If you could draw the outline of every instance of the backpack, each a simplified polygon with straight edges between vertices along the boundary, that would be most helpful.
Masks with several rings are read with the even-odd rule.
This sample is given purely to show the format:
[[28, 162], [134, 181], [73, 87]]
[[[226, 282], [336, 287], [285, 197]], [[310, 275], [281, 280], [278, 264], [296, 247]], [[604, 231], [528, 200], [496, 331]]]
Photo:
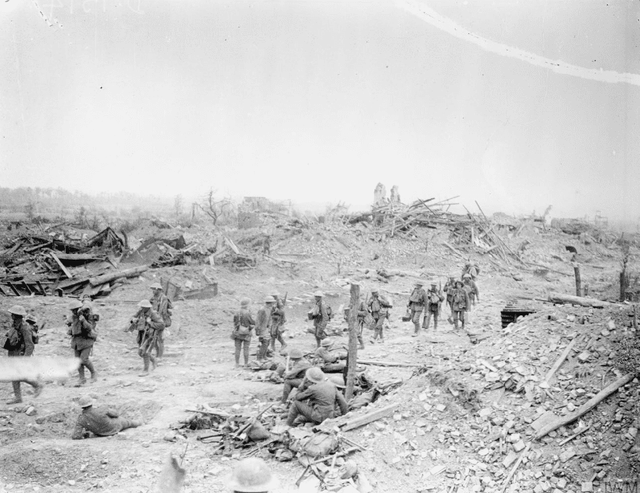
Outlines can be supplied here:
[[172, 312], [171, 314], [171, 310], [166, 310], [166, 312], [161, 315], [165, 328], [166, 328], [170, 327], [172, 322], [171, 318]]
[[332, 320], [333, 316], [333, 311], [331, 307], [332, 306], [326, 305], [326, 310], [327, 316], [329, 321]]
[[37, 324], [33, 324], [32, 326], [31, 324], [32, 334], [32, 340], [34, 344], [38, 344], [39, 342], [39, 327]]

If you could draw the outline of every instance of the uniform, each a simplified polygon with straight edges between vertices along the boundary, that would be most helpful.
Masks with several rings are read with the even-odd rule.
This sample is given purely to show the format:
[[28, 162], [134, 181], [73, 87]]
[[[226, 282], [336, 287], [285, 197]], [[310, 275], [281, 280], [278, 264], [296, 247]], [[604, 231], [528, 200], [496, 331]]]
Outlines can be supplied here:
[[434, 321], [434, 330], [437, 330], [438, 320], [441, 308], [441, 304], [444, 299], [443, 295], [438, 291], [435, 284], [432, 284], [430, 289], [427, 294], [427, 298], [426, 313], [423, 325], [425, 329], [429, 328], [431, 317]]
[[157, 329], [156, 334], [156, 340], [155, 349], [158, 358], [162, 358], [164, 351], [164, 329], [171, 325], [171, 309], [173, 308], [171, 300], [159, 289], [154, 289], [154, 294], [150, 299], [152, 309], [159, 314], [163, 321], [164, 325], [163, 329]]
[[421, 315], [428, 301], [427, 298], [427, 294], [423, 287], [422, 283], [416, 283], [416, 286], [410, 296], [408, 306], [410, 313], [411, 320], [414, 325], [414, 336], [418, 335], [420, 331], [420, 321]]
[[250, 345], [252, 335], [252, 331], [256, 323], [248, 309], [248, 303], [243, 303], [239, 311], [234, 314], [233, 321], [234, 329], [231, 336], [235, 344], [235, 363], [237, 368], [240, 363], [240, 353], [243, 353], [245, 366], [248, 366]]
[[103, 412], [94, 409], [92, 404], [85, 402], [82, 412], [77, 419], [75, 427], [72, 434], [72, 439], [82, 439], [86, 432], [90, 432], [97, 436], [103, 437], [108, 436], [112, 436], [125, 429], [140, 426], [141, 422], [120, 418], [116, 412], [112, 410], [108, 410]]
[[[28, 323], [26, 323], [22, 317], [12, 316], [12, 326], [8, 333], [4, 348], [8, 350], [8, 357], [32, 356], [35, 347], [33, 341], [33, 336], [32, 331]], [[22, 403], [21, 382], [25, 382], [34, 387], [35, 397], [39, 395], [42, 389], [42, 384], [37, 381], [24, 379], [12, 382], [14, 394], [14, 399], [8, 403], [11, 404]]]
[[[297, 393], [292, 401], [287, 420], [288, 426], [293, 426], [297, 417], [301, 415], [308, 421], [318, 424], [325, 420], [336, 416], [336, 407], [339, 407], [340, 413], [342, 415], [347, 413], [348, 407], [345, 399], [341, 392], [338, 390], [333, 382], [326, 380], [326, 376], [322, 381], [317, 382], [310, 380], [308, 376], [305, 380], [309, 381], [310, 385], [304, 390]], [[315, 367], [309, 370], [320, 370]]]
[[384, 322], [388, 317], [388, 310], [391, 306], [382, 298], [380, 298], [377, 292], [372, 292], [372, 296], [368, 303], [368, 309], [373, 319], [374, 336], [373, 341], [380, 339], [381, 342], [384, 342], [383, 326]]
[[271, 348], [275, 353], [275, 345], [276, 339], [281, 345], [281, 350], [285, 349], [287, 345], [282, 336], [283, 330], [284, 332], [283, 326], [286, 320], [284, 309], [284, 302], [274, 295], [275, 304], [271, 313], [271, 317], [270, 336], [271, 340], [270, 342]]
[[449, 308], [450, 312], [449, 319], [449, 323], [453, 324], [453, 310], [452, 306], [453, 302], [453, 291], [455, 288], [455, 279], [452, 275], [444, 286], [443, 290], [446, 294], [446, 302]]
[[267, 353], [269, 348], [270, 338], [270, 329], [272, 321], [271, 316], [275, 301], [272, 297], [268, 297], [265, 301], [265, 305], [260, 308], [257, 314], [255, 332], [259, 342], [259, 346], [257, 356], [258, 361], [262, 361], [267, 358]]
[[299, 387], [302, 383], [306, 372], [312, 365], [304, 357], [299, 359], [294, 360], [291, 370], [287, 371], [283, 374], [284, 384], [281, 402], [285, 404], [292, 390]]
[[462, 329], [465, 329], [465, 312], [467, 312], [469, 308], [469, 299], [467, 291], [464, 288], [461, 281], [457, 281], [452, 294], [453, 296], [452, 302], [454, 325], [455, 329], [458, 329], [458, 322], [462, 322]]
[[479, 291], [477, 285], [474, 280], [469, 276], [471, 275], [466, 275], [463, 280], [464, 284], [464, 289], [467, 291], [471, 305], [476, 306], [476, 299], [479, 303]]
[[319, 297], [316, 293], [316, 304], [308, 315], [314, 321], [314, 334], [318, 348], [320, 346], [322, 341], [326, 336], [326, 328], [329, 322], [329, 318], [327, 310], [321, 295]]
[[[143, 358], [143, 372], [149, 373], [149, 365], [150, 361], [154, 370], [157, 365], [156, 360], [152, 352], [155, 347], [156, 331], [164, 329], [164, 322], [158, 313], [150, 307], [139, 305], [140, 309], [136, 314], [132, 320], [132, 329], [137, 329], [137, 341], [139, 349], [138, 352], [139, 356]], [[151, 304], [145, 300], [141, 304], [145, 302]]]
[[89, 370], [92, 381], [96, 381], [97, 375], [93, 364], [90, 359], [95, 341], [95, 336], [94, 332], [95, 324], [91, 311], [83, 308], [72, 308], [72, 312], [67, 318], [66, 324], [69, 326], [68, 333], [71, 337], [71, 347], [74, 351], [75, 357], [80, 358], [81, 362], [78, 371], [79, 380], [77, 385], [83, 385], [86, 383], [85, 372], [85, 367]]

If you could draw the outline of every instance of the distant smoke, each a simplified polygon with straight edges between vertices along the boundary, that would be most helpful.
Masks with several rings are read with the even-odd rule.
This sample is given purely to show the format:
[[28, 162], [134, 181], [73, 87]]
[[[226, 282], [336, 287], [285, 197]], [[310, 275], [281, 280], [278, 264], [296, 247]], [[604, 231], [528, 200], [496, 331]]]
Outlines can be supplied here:
[[450, 19], [439, 14], [431, 8], [411, 0], [396, 0], [396, 6], [416, 16], [435, 27], [461, 39], [468, 41], [489, 52], [521, 60], [533, 65], [552, 70], [554, 72], [590, 80], [611, 83], [625, 83], [640, 86], [640, 74], [623, 73], [607, 70], [590, 69], [574, 65], [558, 60], [553, 60], [481, 37], [467, 30]]

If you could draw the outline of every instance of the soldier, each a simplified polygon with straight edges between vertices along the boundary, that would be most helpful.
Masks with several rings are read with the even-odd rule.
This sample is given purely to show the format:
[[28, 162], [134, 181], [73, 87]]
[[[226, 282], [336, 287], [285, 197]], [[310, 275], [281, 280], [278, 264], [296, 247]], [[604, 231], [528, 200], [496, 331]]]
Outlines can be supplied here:
[[467, 291], [464, 289], [464, 285], [462, 281], [456, 281], [456, 286], [452, 294], [452, 303], [453, 311], [454, 327], [457, 331], [458, 327], [458, 321], [462, 322], [462, 329], [465, 330], [465, 312], [468, 311], [469, 303], [469, 299]]
[[305, 376], [305, 381], [301, 386], [305, 389], [297, 392], [292, 401], [289, 410], [287, 421], [287, 425], [294, 426], [296, 420], [300, 415], [304, 421], [309, 421], [318, 424], [322, 423], [326, 419], [336, 417], [336, 407], [339, 407], [341, 415], [346, 414], [348, 410], [346, 401], [342, 394], [336, 387], [334, 383], [328, 380], [324, 373], [317, 367], [307, 369]]
[[463, 278], [465, 274], [469, 274], [473, 280], [475, 280], [479, 274], [480, 270], [479, 266], [477, 264], [473, 264], [469, 261], [467, 261], [467, 262], [463, 268], [462, 272], [462, 276]]
[[320, 290], [314, 293], [315, 304], [311, 311], [308, 314], [309, 319], [314, 321], [314, 334], [316, 341], [317, 347], [320, 347], [322, 341], [326, 336], [326, 328], [329, 321], [329, 315], [323, 300], [323, 294]]
[[423, 288], [423, 281], [417, 281], [409, 299], [409, 302], [407, 306], [410, 311], [411, 320], [414, 325], [414, 332], [413, 337], [419, 336], [420, 328], [420, 321], [421, 315], [427, 303], [427, 294]]
[[255, 325], [255, 322], [249, 310], [250, 301], [247, 297], [241, 300], [241, 305], [240, 310], [235, 313], [233, 319], [234, 329], [231, 336], [235, 343], [235, 365], [237, 369], [240, 365], [240, 353], [243, 352], [244, 360], [244, 366], [248, 367], [250, 343], [253, 329]]
[[74, 356], [80, 358], [81, 362], [78, 370], [79, 382], [74, 386], [79, 387], [86, 384], [85, 371], [85, 367], [89, 370], [92, 382], [97, 381], [97, 375], [93, 363], [89, 360], [96, 339], [95, 324], [89, 305], [84, 305], [78, 300], [72, 300], [68, 307], [71, 313], [67, 318], [66, 324], [69, 328], [67, 334], [71, 336], [71, 347], [74, 351]]
[[321, 368], [326, 373], [339, 373], [343, 371], [346, 365], [345, 360], [346, 359], [348, 350], [343, 344], [338, 345], [334, 345], [333, 341], [329, 338], [325, 338], [321, 343], [321, 347], [316, 349], [313, 360], [315, 364]]
[[256, 492], [267, 493], [274, 493], [279, 485], [270, 468], [263, 459], [257, 458], [247, 458], [238, 462], [228, 482], [227, 489], [233, 493], [252, 493]]
[[389, 313], [389, 309], [391, 306], [384, 298], [379, 296], [379, 291], [376, 289], [371, 291], [371, 298], [368, 303], [368, 309], [371, 314], [373, 320], [372, 324], [374, 329], [374, 336], [372, 342], [373, 343], [380, 338], [380, 342], [384, 342], [384, 338], [383, 329], [385, 320], [388, 319]]
[[477, 285], [473, 279], [471, 274], [467, 273], [462, 276], [464, 284], [464, 287], [468, 294], [471, 305], [476, 306], [476, 301], [480, 303], [479, 296], [479, 291]]
[[443, 290], [446, 294], [446, 302], [449, 308], [450, 312], [448, 319], [449, 324], [453, 324], [453, 293], [455, 286], [456, 281], [454, 276], [449, 276], [448, 280], [444, 286]]
[[281, 345], [281, 352], [286, 349], [287, 345], [282, 336], [284, 331], [283, 326], [286, 321], [284, 308], [286, 303], [286, 296], [284, 300], [280, 300], [280, 295], [276, 291], [273, 295], [275, 302], [271, 315], [271, 323], [270, 332], [271, 342], [270, 342], [272, 351], [275, 352], [275, 347], [276, 339]]
[[154, 371], [157, 366], [156, 360], [152, 353], [153, 348], [155, 347], [156, 331], [164, 328], [164, 324], [160, 316], [152, 307], [150, 301], [145, 299], [138, 303], [139, 310], [130, 321], [129, 331], [137, 330], [138, 355], [143, 358], [143, 373], [139, 376], [147, 376], [149, 373], [149, 363], [151, 362]]
[[358, 337], [359, 349], [365, 349], [363, 330], [364, 332], [365, 322], [367, 317], [369, 313], [366, 301], [363, 298], [362, 293], [360, 295], [357, 307], [357, 315], [358, 333]]
[[434, 323], [434, 330], [437, 330], [438, 320], [441, 308], [441, 304], [444, 298], [437, 288], [436, 283], [431, 283], [431, 287], [427, 294], [427, 298], [426, 313], [423, 325], [425, 329], [429, 328], [431, 317], [433, 317]]
[[307, 369], [308, 369], [312, 366], [304, 356], [301, 350], [294, 347], [289, 353], [289, 359], [292, 365], [291, 369], [286, 368], [283, 375], [284, 383], [282, 398], [281, 400], [282, 404], [286, 404], [289, 395], [294, 388], [298, 388], [302, 382]]
[[275, 299], [271, 296], [267, 296], [264, 301], [265, 305], [258, 310], [255, 331], [259, 341], [259, 346], [257, 356], [258, 361], [262, 361], [266, 359], [270, 341], [270, 326], [272, 322], [271, 314], [275, 306]]
[[112, 436], [125, 429], [137, 427], [143, 423], [137, 421], [127, 420], [119, 417], [115, 411], [111, 410], [104, 412], [97, 411], [93, 408], [94, 402], [89, 396], [84, 396], [79, 400], [79, 404], [82, 409], [82, 414], [79, 415], [72, 435], [72, 439], [77, 439], [88, 438], [90, 432], [99, 437]]
[[171, 317], [172, 303], [170, 299], [163, 293], [163, 289], [160, 283], [155, 283], [150, 286], [153, 294], [150, 300], [152, 309], [162, 318], [164, 324], [164, 328], [156, 330], [156, 343], [155, 347], [157, 358], [162, 358], [164, 351], [164, 329], [170, 327], [172, 322]]
[[[8, 357], [32, 356], [34, 349], [33, 335], [31, 329], [24, 319], [27, 314], [25, 308], [19, 305], [14, 305], [7, 310], [11, 314], [12, 324], [7, 336], [4, 347], [8, 352]], [[38, 380], [17, 380], [12, 382], [14, 394], [14, 399], [6, 403], [9, 404], [17, 404], [22, 402], [21, 382], [26, 382], [34, 388], [34, 397], [38, 397], [42, 390], [43, 386]]]

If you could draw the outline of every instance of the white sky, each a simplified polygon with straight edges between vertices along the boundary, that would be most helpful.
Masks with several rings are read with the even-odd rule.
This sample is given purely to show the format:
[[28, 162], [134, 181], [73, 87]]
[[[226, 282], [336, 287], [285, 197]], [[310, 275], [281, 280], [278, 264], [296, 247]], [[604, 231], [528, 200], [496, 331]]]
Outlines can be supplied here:
[[0, 3], [0, 186], [62, 187], [92, 192], [121, 190], [170, 196], [203, 194], [212, 186], [222, 194], [260, 196], [304, 202], [343, 202], [357, 206], [371, 202], [375, 184], [398, 185], [403, 199], [458, 196], [470, 209], [476, 199], [488, 212], [541, 213], [551, 203], [556, 216], [583, 216], [601, 210], [605, 216], [635, 220], [640, 216], [640, 3], [636, 1], [450, 0], [342, 1], [82, 0], [12, 1]]

